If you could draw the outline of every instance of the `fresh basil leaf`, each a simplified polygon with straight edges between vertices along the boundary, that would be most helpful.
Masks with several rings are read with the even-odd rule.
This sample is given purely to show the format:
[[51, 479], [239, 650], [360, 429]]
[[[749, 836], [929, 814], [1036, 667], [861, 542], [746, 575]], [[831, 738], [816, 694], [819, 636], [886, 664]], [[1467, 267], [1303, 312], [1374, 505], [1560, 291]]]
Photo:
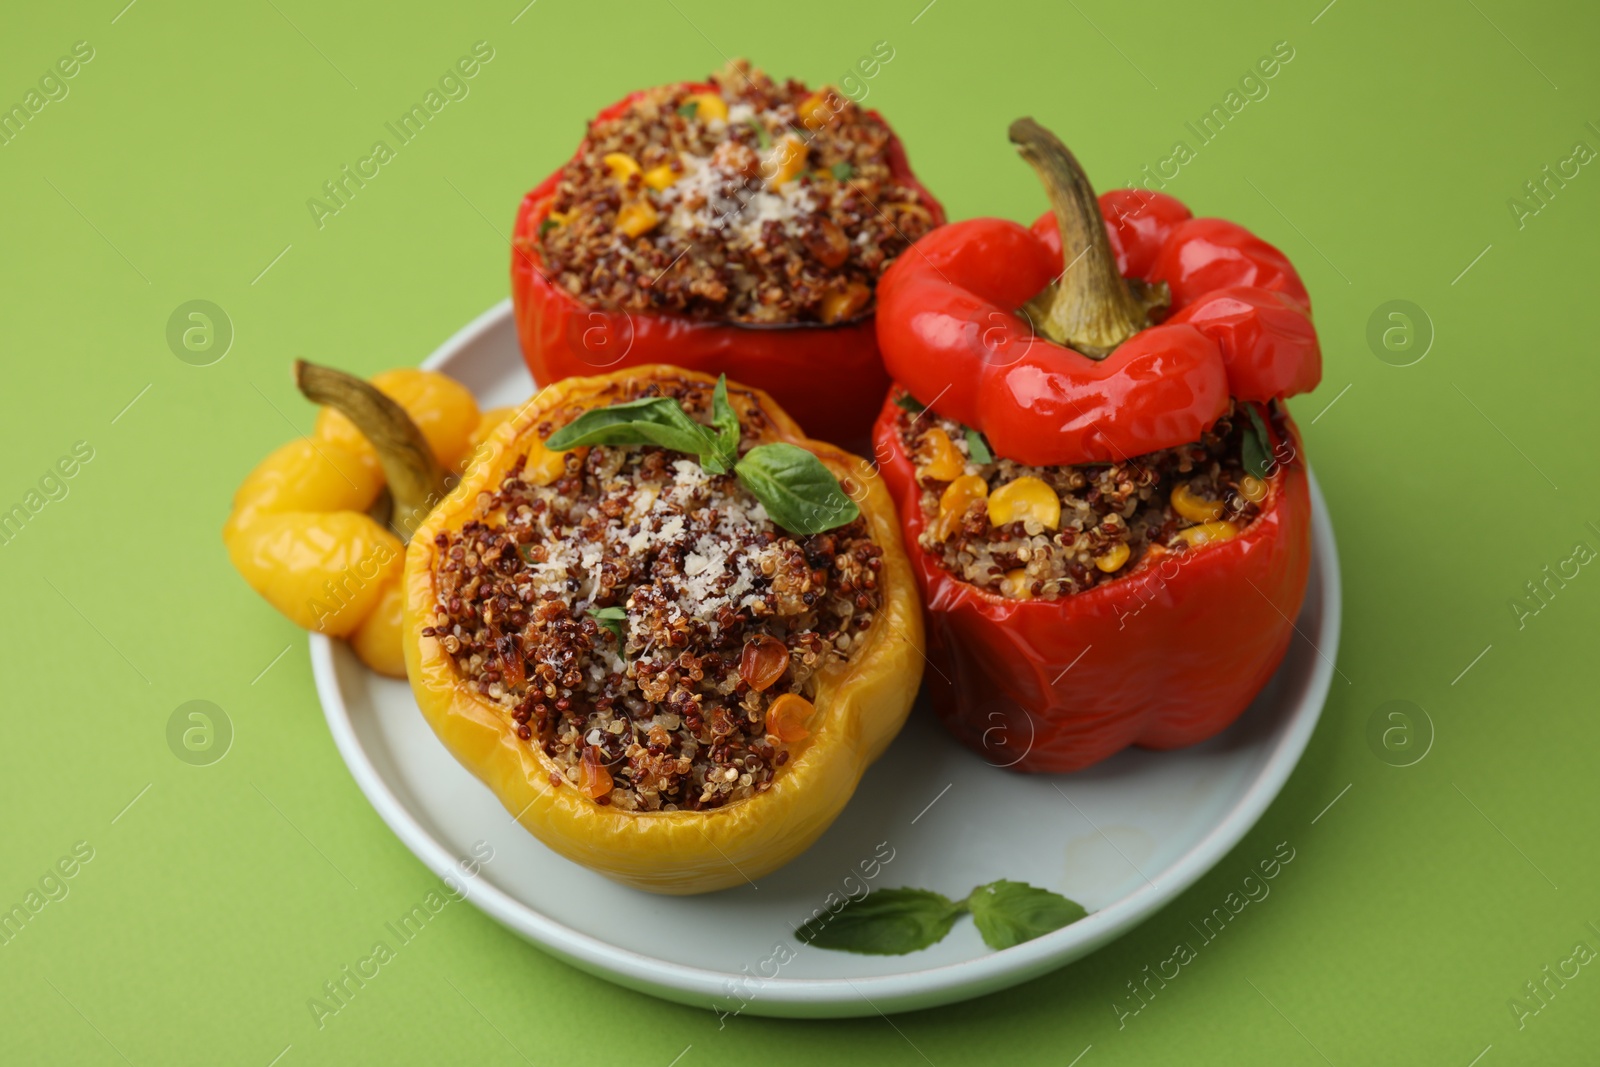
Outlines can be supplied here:
[[767, 148], [771, 146], [771, 139], [769, 134], [764, 125], [757, 119], [752, 117], [748, 120], [748, 124], [755, 134], [758, 140], [760, 147]]
[[625, 609], [619, 606], [609, 606], [605, 607], [589, 607], [588, 613], [599, 625], [608, 630], [616, 637], [619, 650], [623, 647], [625, 641], [624, 628], [627, 617], [627, 613]]
[[1252, 476], [1263, 479], [1268, 478], [1268, 467], [1271, 455], [1269, 444], [1270, 438], [1261, 417], [1253, 405], [1245, 404], [1244, 408], [1248, 418], [1243, 430], [1241, 454], [1244, 470]]
[[849, 180], [855, 174], [855, 169], [851, 163], [847, 161], [842, 161], [832, 165], [831, 171], [836, 180], [843, 181]]
[[969, 455], [973, 462], [981, 465], [994, 463], [994, 456], [983, 435], [978, 430], [967, 428], [965, 435]]
[[645, 398], [589, 411], [554, 433], [544, 443], [553, 450], [562, 451], [585, 445], [656, 445], [695, 456], [708, 472], [719, 475], [733, 468], [742, 484], [762, 503], [775, 523], [788, 531], [807, 536], [851, 522], [860, 514], [858, 506], [845, 495], [837, 479], [811, 452], [783, 442], [757, 446], [742, 459], [738, 458], [739, 425], [737, 415], [728, 400], [725, 379], [719, 379], [713, 394], [713, 430], [690, 419], [673, 399], [662, 397]]
[[717, 440], [714, 453], [701, 457], [702, 466], [712, 475], [723, 474], [733, 468], [738, 459], [738, 447], [740, 439], [740, 422], [728, 399], [726, 378], [725, 374], [719, 376], [712, 396], [712, 421]]
[[818, 947], [864, 954], [901, 955], [928, 947], [946, 936], [964, 907], [935, 892], [909, 888], [874, 890], [862, 899], [848, 901], [839, 911], [809, 920], [798, 929], [797, 936], [801, 941]]
[[823, 532], [854, 520], [859, 514], [859, 508], [843, 491], [838, 480], [813, 453], [794, 445], [780, 442], [756, 446], [737, 462], [735, 469], [740, 481], [763, 505], [776, 524], [792, 533], [807, 535]]
[[913, 414], [921, 414], [927, 407], [921, 403], [908, 393], [902, 393], [894, 398], [894, 403], [903, 410]]
[[692, 120], [696, 117], [699, 101], [695, 100], [690, 100], [681, 105], [676, 109], [678, 114], [687, 119]]
[[1001, 880], [974, 889], [965, 902], [985, 943], [995, 949], [1004, 949], [1038, 937], [1083, 918], [1089, 913], [1080, 905], [1056, 893], [1020, 882]]
[[714, 450], [715, 438], [711, 431], [688, 417], [676, 401], [665, 397], [649, 397], [588, 411], [550, 436], [545, 443], [551, 450], [562, 451], [585, 445], [643, 445], [652, 444], [698, 456]]

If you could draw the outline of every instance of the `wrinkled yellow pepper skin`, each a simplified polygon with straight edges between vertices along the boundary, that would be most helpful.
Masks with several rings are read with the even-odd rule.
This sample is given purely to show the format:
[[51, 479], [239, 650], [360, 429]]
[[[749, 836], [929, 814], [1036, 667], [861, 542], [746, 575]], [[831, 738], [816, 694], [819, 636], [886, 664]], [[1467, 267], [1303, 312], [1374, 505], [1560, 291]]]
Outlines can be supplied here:
[[398, 578], [384, 585], [381, 597], [349, 639], [353, 649], [362, 662], [379, 673], [398, 678], [406, 677], [403, 643], [403, 606], [402, 583]]
[[[465, 386], [442, 374], [417, 368], [401, 368], [376, 374], [370, 380], [372, 384], [402, 407], [421, 431], [441, 466], [448, 471], [454, 471], [469, 452], [472, 438], [481, 418], [477, 404]], [[319, 413], [313, 433], [319, 440], [338, 442], [362, 454], [364, 462], [377, 470], [378, 458], [371, 445], [345, 414], [325, 406]]]
[[276, 449], [248, 475], [235, 496], [233, 511], [224, 528], [224, 540], [234, 566], [259, 594], [298, 626], [343, 638], [355, 630], [376, 603], [384, 585], [394, 580], [402, 566], [403, 547], [397, 538], [364, 513], [382, 489], [382, 472], [366, 466], [358, 452], [335, 442], [300, 439]]
[[[245, 479], [236, 493], [222, 536], [233, 565], [257, 593], [299, 627], [350, 640], [359, 658], [370, 668], [393, 678], [406, 676], [401, 644], [403, 545], [395, 535], [366, 514], [384, 487], [384, 476], [374, 448], [345, 416], [330, 408], [321, 409], [311, 436], [292, 441], [271, 452]], [[464, 464], [472, 449], [497, 423], [484, 426], [490, 417], [503, 421], [510, 412], [503, 410], [482, 418], [470, 393], [456, 381], [435, 372], [408, 368], [376, 374], [371, 383], [401, 406], [421, 430], [442, 466], [451, 471]]]
[[259, 515], [253, 523], [240, 529], [228, 543], [231, 560], [255, 590], [299, 627], [338, 637], [349, 637], [377, 605], [386, 584], [393, 582], [402, 567], [403, 547], [400, 540], [365, 514], [352, 511], [317, 512], [293, 511]]
[[516, 410], [514, 407], [500, 407], [483, 412], [477, 427], [471, 436], [470, 443], [470, 449], [473, 453], [488, 440], [499, 426], [513, 416]]
[[384, 483], [380, 468], [367, 466], [361, 454], [342, 444], [301, 437], [276, 449], [250, 472], [236, 492], [224, 533], [250, 525], [259, 514], [294, 511], [364, 511], [373, 504]]
[[823, 671], [814, 698], [816, 713], [809, 738], [796, 747], [768, 791], [711, 811], [629, 812], [597, 804], [569, 783], [553, 787], [550, 775], [558, 769], [536, 744], [519, 739], [509, 711], [481, 697], [461, 678], [451, 657], [433, 637], [419, 636], [436, 608], [436, 536], [474, 518], [477, 495], [497, 487], [516, 457], [545, 454], [537, 427], [555, 412], [603, 406], [619, 400], [619, 383], [632, 378], [714, 384], [713, 377], [653, 364], [589, 378], [568, 378], [546, 388], [497, 430], [456, 489], [435, 509], [410, 542], [406, 554], [404, 648], [412, 687], [424, 717], [453, 756], [487, 785], [525, 828], [555, 852], [631, 887], [664, 894], [693, 894], [742, 885], [784, 865], [809, 847], [841, 812], [869, 764], [878, 758], [904, 723], [921, 679], [923, 630], [919, 601], [890, 497], [870, 463], [827, 444], [811, 440], [765, 393], [729, 382], [729, 398], [745, 424], [764, 415], [763, 441], [785, 441], [811, 450], [846, 484], [882, 550], [881, 605], [863, 646], [848, 660]]

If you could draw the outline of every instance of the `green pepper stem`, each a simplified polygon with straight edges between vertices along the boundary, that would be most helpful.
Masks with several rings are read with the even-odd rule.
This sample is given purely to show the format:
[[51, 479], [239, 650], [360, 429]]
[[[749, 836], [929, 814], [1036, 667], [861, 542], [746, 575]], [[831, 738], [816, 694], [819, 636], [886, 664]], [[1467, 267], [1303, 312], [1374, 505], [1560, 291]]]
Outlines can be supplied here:
[[391, 501], [386, 524], [405, 543], [444, 494], [446, 478], [422, 432], [398, 404], [367, 382], [335, 369], [296, 359], [293, 370], [296, 387], [309, 401], [334, 408], [347, 417], [374, 447], [387, 480], [387, 494]]
[[1103, 359], [1119, 345], [1149, 324], [1152, 309], [1163, 307], [1170, 300], [1165, 283], [1153, 286], [1124, 278], [1118, 272], [1094, 189], [1078, 161], [1057, 137], [1029, 117], [1014, 121], [1008, 132], [1020, 155], [1036, 170], [1046, 190], [1061, 233], [1064, 271], [1024, 306], [1035, 332], [1092, 358]]

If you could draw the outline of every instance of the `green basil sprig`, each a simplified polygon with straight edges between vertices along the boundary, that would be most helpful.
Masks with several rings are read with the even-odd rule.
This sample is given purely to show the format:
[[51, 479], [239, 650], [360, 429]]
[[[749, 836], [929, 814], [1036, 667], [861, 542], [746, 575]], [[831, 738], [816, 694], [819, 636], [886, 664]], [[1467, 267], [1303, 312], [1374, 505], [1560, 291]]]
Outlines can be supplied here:
[[921, 414], [927, 407], [909, 393], [901, 393], [895, 397], [894, 402], [900, 408], [912, 414]]
[[1254, 405], [1244, 404], [1244, 409], [1247, 415], [1247, 420], [1243, 429], [1241, 453], [1242, 465], [1246, 473], [1261, 479], [1268, 478], [1271, 455], [1269, 444], [1270, 439], [1266, 426]]
[[777, 525], [796, 533], [814, 534], [849, 523], [859, 515], [859, 508], [843, 491], [837, 479], [812, 453], [792, 444], [779, 442], [756, 446], [740, 459], [734, 469], [739, 480], [762, 504]]
[[956, 902], [934, 891], [909, 888], [879, 890], [848, 903], [837, 912], [815, 918], [800, 926], [796, 934], [801, 941], [818, 947], [864, 954], [901, 955], [929, 947], [945, 937], [962, 914], [971, 914], [985, 943], [995, 949], [1008, 948], [1073, 923], [1089, 914], [1082, 906], [1058, 894], [1020, 882], [1001, 880], [977, 887], [964, 899]]
[[624, 629], [627, 618], [627, 610], [619, 606], [608, 606], [606, 607], [590, 607], [587, 613], [602, 627], [609, 630], [615, 637], [620, 650], [625, 644]]
[[713, 474], [720, 474], [737, 465], [740, 436], [740, 422], [728, 399], [725, 374], [719, 376], [713, 391], [712, 412], [712, 427], [715, 435], [716, 447], [711, 465], [702, 464]]
[[586, 412], [547, 438], [545, 445], [556, 452], [587, 445], [654, 445], [695, 456], [706, 471], [716, 476], [732, 471], [744, 487], [759, 501], [776, 524], [794, 534], [811, 535], [849, 523], [860, 514], [859, 507], [845, 494], [837, 478], [811, 452], [788, 443], [762, 444], [739, 456], [740, 423], [727, 397], [726, 378], [721, 376], [713, 392], [711, 426], [692, 421], [675, 400], [665, 397], [644, 398]]
[[[976, 429], [963, 426], [964, 437], [968, 447], [969, 456], [974, 463], [981, 465], [992, 464], [995, 459], [993, 452], [983, 434]], [[895, 405], [914, 415], [920, 415], [927, 407], [908, 393], [901, 392], [894, 400]]]
[[994, 456], [985, 438], [981, 432], [967, 427], [965, 435], [970, 457], [975, 464], [986, 465], [994, 462]]

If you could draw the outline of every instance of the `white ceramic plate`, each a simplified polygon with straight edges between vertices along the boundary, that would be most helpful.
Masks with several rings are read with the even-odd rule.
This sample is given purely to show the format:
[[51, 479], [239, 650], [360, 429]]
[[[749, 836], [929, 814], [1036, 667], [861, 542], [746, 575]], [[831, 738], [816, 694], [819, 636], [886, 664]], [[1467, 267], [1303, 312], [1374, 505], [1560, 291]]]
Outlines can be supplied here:
[[[1313, 479], [1314, 564], [1297, 636], [1275, 678], [1235, 725], [1208, 743], [1175, 752], [1126, 751], [1094, 768], [1069, 776], [1022, 776], [994, 767], [949, 739], [922, 701], [884, 758], [870, 769], [844, 813], [809, 852], [756, 885], [688, 898], [661, 897], [625, 888], [557, 856], [515, 824], [494, 796], [446, 752], [422, 719], [407, 685], [366, 671], [342, 642], [310, 637], [316, 684], [335, 742], [362, 790], [393, 831], [430, 869], [460, 885], [477, 907], [548, 952], [590, 973], [688, 1005], [774, 1016], [839, 1017], [931, 1007], [1003, 989], [1069, 963], [1125, 932], [1174, 898], [1220, 860], [1261, 816], [1297, 762], [1321, 713], [1340, 639], [1340, 586], [1334, 539], [1320, 492]], [[901, 957], [861, 956], [801, 946], [792, 931], [833, 895], [903, 885], [934, 889], [955, 897], [1002, 877], [1063, 892], [1093, 913], [1075, 924], [1002, 952], [987, 949], [968, 920], [929, 950]], [[519, 403], [532, 393], [506, 300], [450, 338], [425, 364], [465, 382], [485, 406]], [[460, 863], [488, 850], [494, 855], [474, 877], [463, 876]]]

